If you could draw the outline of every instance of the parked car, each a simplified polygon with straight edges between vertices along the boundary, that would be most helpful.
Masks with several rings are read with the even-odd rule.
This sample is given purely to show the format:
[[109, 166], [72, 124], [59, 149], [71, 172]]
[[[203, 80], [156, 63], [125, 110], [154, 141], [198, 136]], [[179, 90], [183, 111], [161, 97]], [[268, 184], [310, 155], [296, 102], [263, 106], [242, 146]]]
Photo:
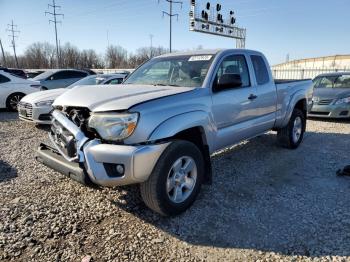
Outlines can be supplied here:
[[26, 77], [27, 79], [31, 79], [45, 72], [44, 70], [40, 70], [36, 71], [27, 71], [26, 73]]
[[45, 72], [33, 78], [33, 80], [38, 81], [39, 81], [42, 87], [42, 90], [47, 90], [51, 89], [64, 88], [85, 77], [89, 75], [91, 75], [86, 71], [82, 70], [68, 69], [56, 69], [52, 70], [48, 70]]
[[333, 73], [323, 74], [318, 76], [313, 80], [314, 84], [314, 91], [313, 104], [312, 109], [309, 115], [310, 117], [333, 118], [350, 118], [350, 73], [344, 73], [339, 72]]
[[39, 93], [31, 94], [24, 97], [19, 104], [19, 118], [22, 120], [36, 123], [37, 124], [51, 124], [51, 119], [52, 103], [56, 98], [68, 90], [76, 86], [81, 85], [105, 85], [120, 84], [124, 79], [125, 75], [121, 74], [105, 74], [103, 75], [94, 75], [88, 76], [76, 82], [69, 86], [70, 87], [43, 91]]
[[20, 69], [12, 68], [0, 67], [0, 71], [1, 70], [8, 73], [15, 75], [21, 78], [25, 79], [27, 78], [26, 73], [24, 70]]
[[148, 61], [133, 72], [118, 89], [102, 86], [80, 86], [70, 90], [55, 100], [50, 138], [52, 145], [41, 144], [37, 152], [36, 159], [48, 166], [82, 183], [88, 184], [92, 183], [103, 186], [115, 186], [139, 183], [142, 198], [148, 207], [163, 215], [176, 215], [187, 209], [194, 201], [203, 183], [210, 183], [212, 174], [210, 156], [213, 152], [272, 130], [277, 131], [277, 137], [282, 146], [292, 149], [297, 148], [302, 141], [306, 126], [307, 113], [312, 104], [312, 81], [286, 81], [280, 84], [274, 81], [266, 58], [259, 52], [247, 50], [235, 49], [231, 50], [204, 50], [159, 56]]
[[12, 74], [0, 70], [0, 108], [6, 108], [11, 111], [17, 111], [17, 106], [20, 100], [26, 95], [31, 93], [40, 91], [40, 84], [37, 82], [21, 78]]
[[82, 70], [86, 72], [90, 75], [96, 75], [96, 72], [88, 68], [83, 68]]

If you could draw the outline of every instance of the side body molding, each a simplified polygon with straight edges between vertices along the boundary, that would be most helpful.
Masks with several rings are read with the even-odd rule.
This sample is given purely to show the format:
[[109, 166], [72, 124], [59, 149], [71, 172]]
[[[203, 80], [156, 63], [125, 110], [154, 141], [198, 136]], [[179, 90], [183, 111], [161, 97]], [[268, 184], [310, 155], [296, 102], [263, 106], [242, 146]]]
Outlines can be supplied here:
[[211, 153], [214, 148], [215, 136], [216, 132], [216, 128], [214, 124], [212, 119], [208, 113], [204, 111], [192, 111], [186, 113], [180, 114], [172, 117], [164, 121], [159, 125], [155, 129], [150, 135], [148, 140], [151, 141], [167, 138], [171, 137], [182, 131], [195, 127], [201, 127], [204, 133], [205, 137], [205, 141], [207, 144]]

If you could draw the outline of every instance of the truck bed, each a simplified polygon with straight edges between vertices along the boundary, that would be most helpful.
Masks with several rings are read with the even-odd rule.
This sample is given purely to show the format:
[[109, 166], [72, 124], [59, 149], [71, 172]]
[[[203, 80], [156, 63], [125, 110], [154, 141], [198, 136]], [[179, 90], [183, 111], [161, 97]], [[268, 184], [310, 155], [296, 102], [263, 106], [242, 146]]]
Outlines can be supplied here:
[[296, 80], [290, 79], [275, 79], [275, 84], [284, 84], [293, 82], [297, 82], [308, 81], [312, 79], [303, 79], [299, 80], [301, 79]]

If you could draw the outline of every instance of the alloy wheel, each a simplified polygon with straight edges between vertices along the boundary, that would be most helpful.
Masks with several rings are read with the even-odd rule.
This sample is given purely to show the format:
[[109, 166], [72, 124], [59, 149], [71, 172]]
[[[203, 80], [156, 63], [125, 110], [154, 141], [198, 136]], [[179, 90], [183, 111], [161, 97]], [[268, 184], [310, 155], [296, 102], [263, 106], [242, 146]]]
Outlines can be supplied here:
[[188, 156], [183, 156], [176, 160], [170, 169], [167, 179], [166, 188], [168, 196], [171, 201], [175, 203], [181, 203], [188, 199], [192, 192], [195, 186], [197, 178], [197, 167], [194, 159]]

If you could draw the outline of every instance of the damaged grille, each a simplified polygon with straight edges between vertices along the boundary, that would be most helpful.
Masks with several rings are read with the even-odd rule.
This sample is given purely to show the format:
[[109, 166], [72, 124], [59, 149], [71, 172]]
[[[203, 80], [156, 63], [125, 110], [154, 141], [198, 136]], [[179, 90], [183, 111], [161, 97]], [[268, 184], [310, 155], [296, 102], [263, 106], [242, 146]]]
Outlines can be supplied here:
[[69, 157], [72, 158], [76, 157], [77, 151], [76, 145], [76, 141], [73, 134], [72, 134], [62, 125], [56, 120], [53, 120], [51, 127], [51, 136], [53, 140], [53, 141], [64, 154]]
[[[74, 135], [69, 132], [61, 123], [54, 119], [51, 126], [51, 135], [55, 143], [64, 154], [70, 158], [75, 158], [77, 155], [77, 147], [76, 142]], [[66, 108], [54, 108], [60, 111], [83, 132], [86, 137], [92, 139], [97, 136], [93, 131], [88, 129], [88, 120], [90, 116], [90, 110], [86, 108], [77, 108], [70, 107]]]

